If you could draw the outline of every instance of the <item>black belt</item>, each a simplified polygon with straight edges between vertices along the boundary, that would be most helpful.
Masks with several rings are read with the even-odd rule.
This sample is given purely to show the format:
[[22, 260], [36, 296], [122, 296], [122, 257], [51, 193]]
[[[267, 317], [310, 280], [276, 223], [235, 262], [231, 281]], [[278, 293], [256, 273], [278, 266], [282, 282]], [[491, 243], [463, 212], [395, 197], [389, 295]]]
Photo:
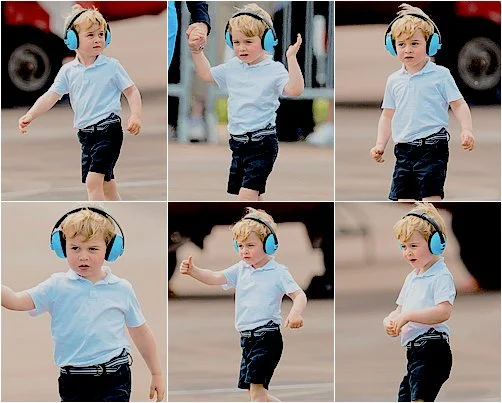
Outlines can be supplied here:
[[414, 140], [410, 142], [404, 143], [406, 144], [415, 146], [432, 145], [437, 144], [438, 142], [446, 140], [448, 142], [450, 138], [450, 136], [448, 132], [444, 127], [440, 131], [424, 138]]
[[91, 125], [79, 130], [80, 132], [85, 133], [92, 133], [107, 130], [109, 126], [113, 124], [119, 123], [121, 122], [121, 118], [117, 115], [113, 113], [111, 113], [107, 118], [103, 119], [95, 124]]
[[269, 123], [265, 128], [259, 129], [255, 131], [249, 132], [243, 134], [237, 135], [230, 134], [231, 138], [236, 141], [244, 143], [261, 141], [265, 136], [272, 135], [276, 135], [276, 127]]
[[280, 327], [272, 321], [269, 321], [266, 325], [255, 328], [255, 329], [243, 331], [240, 332], [241, 337], [249, 338], [250, 337], [260, 337], [264, 335], [264, 334], [268, 332], [272, 332], [280, 330]]
[[122, 352], [119, 356], [113, 358], [109, 361], [105, 363], [101, 364], [94, 365], [82, 367], [72, 366], [65, 366], [60, 368], [60, 373], [67, 375], [89, 375], [98, 376], [105, 375], [108, 373], [114, 373], [118, 371], [122, 365], [126, 364], [130, 366], [133, 362], [132, 358], [128, 352], [124, 348]]
[[432, 340], [444, 340], [449, 343], [449, 337], [447, 333], [443, 332], [439, 332], [432, 328], [425, 333], [421, 335], [411, 341], [407, 343], [406, 347], [409, 349], [415, 347], [420, 347], [424, 345], [427, 341]]

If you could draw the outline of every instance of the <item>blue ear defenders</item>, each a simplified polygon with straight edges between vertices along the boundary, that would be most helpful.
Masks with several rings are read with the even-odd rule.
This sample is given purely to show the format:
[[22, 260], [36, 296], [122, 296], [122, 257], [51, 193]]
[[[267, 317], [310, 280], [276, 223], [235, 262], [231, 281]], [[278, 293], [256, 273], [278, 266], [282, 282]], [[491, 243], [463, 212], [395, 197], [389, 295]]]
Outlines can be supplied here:
[[[272, 24], [263, 17], [257, 13], [250, 11], [241, 11], [243, 12], [238, 12], [232, 15], [231, 19], [235, 17], [245, 15], [250, 16], [258, 20], [263, 22], [268, 28], [264, 32], [261, 43], [264, 50], [271, 53], [278, 42], [276, 34]], [[230, 24], [230, 20], [226, 23], [225, 34], [225, 41], [228, 46], [233, 49], [232, 37], [229, 30]]]
[[389, 53], [393, 56], [397, 56], [397, 53], [395, 41], [392, 37], [391, 33], [391, 29], [394, 22], [403, 17], [410, 15], [419, 18], [432, 24], [434, 28], [434, 31], [427, 41], [426, 47], [426, 51], [428, 56], [434, 56], [441, 47], [441, 36], [439, 31], [435, 23], [431, 19], [419, 14], [412, 13], [408, 13], [397, 17], [390, 23], [386, 31], [385, 36], [385, 47]]
[[107, 246], [105, 257], [105, 261], [112, 262], [122, 255], [124, 250], [124, 234], [118, 222], [110, 215], [104, 211], [94, 207], [81, 207], [68, 212], [59, 219], [54, 226], [51, 232], [50, 243], [50, 247], [59, 258], [66, 258], [66, 241], [61, 230], [58, 229], [63, 220], [71, 214], [84, 210], [89, 210], [101, 215], [115, 223], [120, 231], [120, 235], [115, 234], [110, 241]]
[[[254, 217], [250, 216], [251, 217], [245, 217], [242, 219], [252, 220], [262, 224], [268, 228], [270, 232], [266, 237], [263, 242], [263, 248], [266, 254], [271, 255], [275, 253], [279, 245], [277, 237], [272, 227], [266, 222], [258, 217]], [[237, 252], [239, 252], [238, 242], [234, 239], [234, 247]]]
[[446, 247], [446, 240], [443, 234], [438, 225], [433, 219], [426, 215], [422, 213], [409, 213], [404, 216], [414, 216], [422, 219], [426, 221], [434, 227], [434, 231], [431, 235], [428, 241], [428, 244], [430, 252], [435, 255], [439, 255], [443, 253]]
[[[64, 43], [65, 43], [67, 47], [71, 50], [76, 50], [79, 45], [78, 33], [73, 27], [74, 22], [84, 13], [89, 10], [85, 10], [81, 11], [74, 16], [69, 23], [65, 31]], [[105, 36], [105, 48], [109, 45], [111, 41], [111, 32], [108, 23], [106, 23]]]

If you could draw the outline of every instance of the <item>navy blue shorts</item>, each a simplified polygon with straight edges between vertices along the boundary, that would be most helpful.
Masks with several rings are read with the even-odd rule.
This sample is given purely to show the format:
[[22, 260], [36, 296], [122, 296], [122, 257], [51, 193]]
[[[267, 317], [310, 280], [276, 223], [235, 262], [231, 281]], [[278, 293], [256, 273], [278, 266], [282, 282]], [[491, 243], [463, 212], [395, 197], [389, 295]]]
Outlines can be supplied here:
[[452, 356], [449, 343], [445, 340], [428, 340], [419, 347], [412, 347], [407, 349], [407, 373], [404, 377], [400, 385], [398, 395], [398, 401], [403, 402], [407, 402], [419, 400], [428, 401], [434, 401], [443, 384], [449, 377], [452, 365]]
[[79, 130], [78, 136], [81, 146], [82, 156], [81, 161], [82, 183], [85, 183], [89, 172], [104, 174], [104, 181], [110, 181], [115, 178], [113, 170], [119, 157], [123, 139], [123, 134], [121, 122], [109, 124], [105, 130], [96, 130], [90, 133]]
[[123, 364], [117, 372], [113, 373], [104, 374], [100, 376], [88, 375], [77, 375], [61, 374], [58, 379], [61, 401], [66, 402], [126, 402], [130, 401], [131, 387], [131, 374], [129, 365]]
[[279, 142], [276, 134], [264, 136], [262, 140], [256, 141], [240, 142], [230, 138], [229, 145], [232, 152], [232, 159], [229, 174], [227, 190], [228, 193], [237, 195], [242, 187], [258, 191], [261, 194], [265, 193], [266, 182], [273, 168], [278, 152]]
[[267, 390], [273, 374], [279, 362], [282, 354], [283, 346], [282, 336], [280, 330], [276, 331], [266, 332], [261, 336], [241, 337], [240, 343], [242, 350], [242, 357], [240, 367], [240, 372], [238, 384], [238, 388], [243, 389], [250, 389], [250, 384], [262, 384]]
[[444, 184], [445, 184], [449, 155], [448, 140], [442, 140], [434, 144], [424, 144], [419, 146], [405, 143], [399, 143], [395, 145], [394, 150], [396, 161], [391, 188], [389, 195], [389, 200], [408, 199], [421, 200], [426, 197], [437, 196], [444, 198]]

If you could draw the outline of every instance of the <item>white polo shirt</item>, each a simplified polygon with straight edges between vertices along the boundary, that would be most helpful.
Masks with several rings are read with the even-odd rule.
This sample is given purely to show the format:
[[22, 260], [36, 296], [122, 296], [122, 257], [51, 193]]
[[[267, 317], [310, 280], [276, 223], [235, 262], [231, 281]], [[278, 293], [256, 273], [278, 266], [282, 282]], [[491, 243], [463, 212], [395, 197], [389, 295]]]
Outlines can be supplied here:
[[463, 98], [449, 70], [442, 66], [437, 65], [429, 60], [421, 71], [413, 74], [408, 73], [404, 67], [389, 76], [386, 85], [382, 109], [395, 109], [391, 125], [392, 129], [392, 138], [395, 143], [404, 143], [426, 137], [437, 132], [443, 127], [447, 129], [449, 117], [448, 113], [449, 103]]
[[281, 304], [283, 296], [301, 289], [292, 277], [287, 268], [277, 262], [272, 256], [271, 258], [265, 265], [260, 268], [256, 269], [242, 261], [224, 270], [224, 275], [228, 283], [222, 287], [228, 289], [235, 287], [235, 326], [238, 331], [251, 330], [266, 324], [271, 320], [278, 325], [282, 325], [281, 310]]
[[[414, 270], [408, 274], [395, 304], [402, 305], [402, 312], [433, 307], [443, 302], [447, 301], [453, 305], [456, 293], [453, 277], [446, 266], [442, 257], [424, 273], [417, 275]], [[401, 337], [401, 345], [404, 346], [410, 341], [422, 334], [432, 327], [440, 332], [446, 332], [449, 336], [450, 330], [446, 321], [441, 323], [432, 325], [410, 322], [402, 328]]]
[[280, 105], [279, 98], [283, 93], [284, 88], [289, 79], [289, 74], [282, 63], [274, 61], [271, 56], [267, 56], [262, 62], [252, 65], [243, 62], [236, 57], [232, 58], [226, 63], [211, 68], [211, 73], [219, 88], [227, 90], [228, 94], [228, 121], [227, 130], [234, 135], [238, 135], [264, 128], [269, 124], [276, 125], [276, 111]]
[[104, 279], [94, 283], [78, 275], [71, 268], [65, 273], [55, 273], [46, 280], [28, 291], [35, 305], [35, 310], [29, 312], [33, 317], [48, 312], [51, 316], [51, 331], [54, 342], [54, 361], [59, 366], [84, 366], [100, 364], [108, 361], [122, 352], [123, 348], [130, 352], [130, 344], [125, 333], [125, 327], [137, 327], [145, 324], [145, 319], [141, 311], [140, 306], [132, 287], [129, 282], [112, 274], [110, 267], [102, 267], [107, 274]]
[[57, 75], [54, 82], [48, 91], [54, 92], [61, 97], [68, 93], [71, 105], [74, 112], [74, 128], [81, 129], [96, 123], [114, 113], [120, 116], [121, 106], [121, 95], [123, 91], [134, 84], [118, 60], [100, 54], [92, 65], [86, 67], [80, 63], [77, 57], [72, 61], [63, 65]]

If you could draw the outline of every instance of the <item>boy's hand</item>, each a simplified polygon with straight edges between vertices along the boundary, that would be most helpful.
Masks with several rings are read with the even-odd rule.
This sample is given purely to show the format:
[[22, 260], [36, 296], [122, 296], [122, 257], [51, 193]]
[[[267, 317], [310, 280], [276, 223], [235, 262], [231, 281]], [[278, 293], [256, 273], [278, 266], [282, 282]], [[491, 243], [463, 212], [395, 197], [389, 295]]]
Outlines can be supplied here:
[[294, 311], [291, 311], [288, 316], [284, 324], [284, 327], [288, 327], [292, 329], [296, 328], [300, 328], [303, 327], [304, 321], [303, 322], [303, 317], [298, 313]]
[[141, 121], [140, 117], [134, 114], [132, 115], [131, 115], [128, 121], [128, 124], [127, 129], [131, 135], [137, 135], [140, 133], [141, 127]]
[[207, 38], [208, 28], [206, 24], [201, 22], [197, 22], [199, 23], [194, 23], [189, 26], [186, 32], [186, 36], [188, 41], [188, 44], [193, 54], [194, 53], [200, 53], [204, 48], [207, 44]]
[[385, 159], [382, 157], [384, 153], [384, 148], [380, 146], [374, 146], [370, 151], [370, 155], [376, 162], [381, 163], [385, 162]]
[[393, 329], [397, 336], [401, 333], [402, 326], [403, 328], [409, 321], [407, 318], [405, 313], [400, 313], [400, 314], [393, 318]]
[[385, 318], [383, 322], [386, 333], [391, 337], [396, 337], [398, 336], [398, 332], [397, 334], [394, 329], [395, 325], [395, 321], [387, 318]]
[[23, 134], [27, 133], [27, 131], [26, 127], [32, 122], [33, 118], [31, 114], [27, 113], [20, 118], [18, 122], [18, 127], [21, 134]]
[[193, 271], [192, 256], [189, 256], [188, 259], [183, 260], [181, 263], [180, 267], [180, 271], [182, 274], [189, 275], [191, 276]]
[[301, 34], [298, 33], [297, 36], [297, 40], [295, 44], [289, 46], [286, 53], [286, 57], [296, 57], [296, 55], [302, 43], [302, 39]]
[[154, 400], [156, 392], [157, 397], [156, 401], [159, 402], [163, 400], [164, 399], [165, 391], [164, 381], [163, 380], [162, 375], [152, 375], [149, 398], [150, 400]]
[[464, 150], [470, 151], [474, 149], [475, 144], [475, 140], [472, 131], [468, 130], [462, 130], [461, 135], [461, 145]]

